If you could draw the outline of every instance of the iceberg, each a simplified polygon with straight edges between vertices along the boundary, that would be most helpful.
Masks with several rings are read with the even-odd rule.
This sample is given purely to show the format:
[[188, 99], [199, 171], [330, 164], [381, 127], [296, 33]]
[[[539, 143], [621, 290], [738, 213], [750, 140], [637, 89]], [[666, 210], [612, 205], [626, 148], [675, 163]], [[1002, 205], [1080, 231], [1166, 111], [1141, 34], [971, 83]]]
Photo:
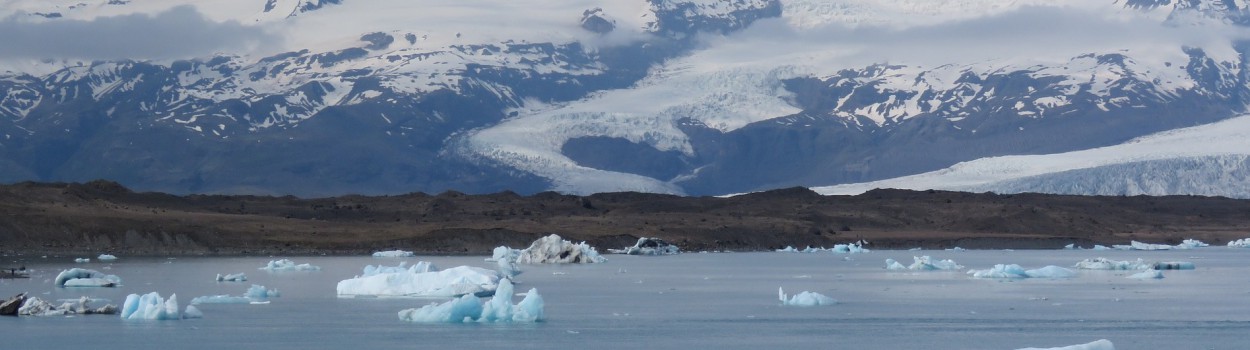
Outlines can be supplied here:
[[1131, 240], [1129, 245], [1114, 245], [1113, 248], [1121, 250], [1144, 250], [1148, 251], [1161, 250], [1184, 249], [1190, 249], [1210, 246], [1202, 241], [1191, 239], [1186, 239], [1182, 241], [1182, 243], [1177, 245], [1155, 244], [1145, 243]]
[[193, 298], [189, 303], [193, 305], [206, 304], [247, 304], [252, 302], [252, 299], [244, 296], [218, 295], [213, 295], [211, 296], [202, 296]]
[[183, 313], [183, 319], [198, 319], [203, 318], [203, 314], [198, 308], [193, 305], [187, 305]]
[[1163, 262], [1156, 262], [1152, 264], [1152, 269], [1157, 270], [1191, 270], [1195, 269], [1195, 265], [1191, 262], [1181, 261], [1167, 261]]
[[780, 286], [778, 292], [778, 296], [783, 306], [793, 306], [808, 307], [833, 305], [837, 303], [836, 299], [814, 292], [804, 291], [793, 296], [788, 296]]
[[223, 275], [218, 273], [215, 280], [218, 282], [240, 282], [247, 281], [247, 276], [243, 273], [238, 273], [234, 274], [229, 274]]
[[59, 305], [54, 304], [36, 297], [26, 297], [24, 301], [17, 311], [17, 315], [30, 316], [54, 316], [78, 314], [115, 314], [118, 310], [116, 306], [109, 304], [97, 308], [93, 308], [87, 305], [93, 300], [84, 296], [79, 299], [71, 301], [66, 301]]
[[487, 258], [486, 261], [497, 261], [501, 260], [514, 261], [519, 257], [521, 250], [513, 249], [509, 247], [504, 246], [501, 246], [494, 248], [493, 253], [491, 258]]
[[533, 264], [552, 263], [601, 263], [607, 260], [598, 253], [596, 249], [583, 242], [575, 244], [562, 238], [555, 233], [538, 239], [518, 254], [516, 262]]
[[264, 267], [259, 268], [259, 270], [266, 270], [271, 272], [290, 271], [317, 271], [321, 268], [307, 263], [303, 264], [297, 264], [291, 260], [287, 259], [281, 259], [279, 260], [272, 260]]
[[1227, 247], [1238, 248], [1245, 248], [1250, 247], [1250, 238], [1244, 238], [1242, 239], [1234, 240], [1227, 243]]
[[433, 303], [420, 308], [406, 309], [398, 312], [399, 320], [417, 323], [450, 323], [483, 322], [504, 323], [508, 322], [525, 323], [539, 322], [545, 319], [544, 310], [544, 303], [536, 288], [532, 288], [525, 295], [522, 301], [515, 305], [511, 304], [514, 287], [509, 279], [504, 279], [499, 282], [498, 292], [490, 300], [483, 304], [478, 297], [470, 295], [464, 295], [441, 304]]
[[102, 254], [97, 257], [97, 260], [104, 261], [111, 261], [119, 259], [116, 256], [108, 254]]
[[1094, 245], [1093, 250], [1100, 251], [1112, 250], [1112, 248], [1104, 246], [1105, 245]]
[[608, 252], [615, 254], [640, 255], [672, 255], [680, 253], [680, 248], [661, 239], [657, 238], [641, 237], [633, 246], [620, 249], [609, 249]]
[[1164, 277], [1161, 270], [1147, 270], [1129, 276], [1126, 278], [1135, 279], [1139, 279], [1143, 280], [1148, 279], [1163, 279]]
[[363, 269], [362, 275], [357, 277], [370, 276], [385, 273], [397, 273], [401, 272], [418, 273], [437, 271], [437, 268], [432, 263], [424, 261], [419, 261], [419, 262], [410, 267], [406, 267], [407, 262], [400, 262], [398, 266], [368, 265]]
[[864, 241], [857, 242], [848, 244], [838, 244], [829, 250], [833, 252], [838, 253], [866, 253], [870, 251], [864, 247], [863, 249]]
[[91, 259], [87, 258], [76, 258], [74, 261], [77, 263], [89, 263]]
[[1073, 271], [1065, 268], [1052, 265], [1037, 269], [1027, 270], [1016, 264], [996, 264], [993, 268], [982, 270], [970, 270], [966, 272], [976, 278], [1016, 279], [1029, 278], [1070, 278], [1077, 274]]
[[105, 274], [95, 270], [76, 268], [61, 271], [54, 280], [55, 285], [59, 287], [114, 287], [120, 284], [121, 280], [118, 276]]
[[126, 299], [121, 310], [121, 318], [127, 320], [176, 320], [181, 318], [175, 294], [171, 294], [168, 300], [163, 299], [158, 293], [153, 292], [141, 296], [137, 294], [129, 294]]
[[918, 270], [922, 271], [943, 270], [958, 270], [965, 267], [959, 265], [952, 260], [948, 259], [937, 261], [933, 261], [930, 256], [913, 256], [914, 263], [905, 267], [900, 263], [892, 259], [886, 259], [887, 269], [892, 270]]
[[1141, 270], [1153, 268], [1153, 264], [1146, 262], [1139, 258], [1135, 261], [1120, 261], [1099, 257], [1084, 260], [1075, 264], [1073, 268], [1091, 270]]
[[366, 274], [338, 282], [336, 293], [340, 296], [376, 296], [399, 297], [449, 297], [469, 294], [481, 296], [493, 294], [499, 283], [500, 276], [498, 272], [476, 267], [460, 266], [440, 271], [426, 271], [417, 267], [429, 268], [428, 263], [424, 265], [420, 263], [406, 270], [381, 272], [366, 268]]
[[775, 250], [778, 252], [786, 252], [795, 253], [800, 252], [800, 251], [792, 246], [787, 246], [784, 248]]
[[1059, 347], [1049, 348], [1022, 348], [1016, 350], [1116, 350], [1112, 342], [1105, 339], [1101, 339], [1090, 343]]
[[263, 286], [254, 284], [245, 292], [244, 296], [249, 298], [262, 300], [274, 297], [279, 297], [280, 293], [275, 289], [267, 289]]
[[392, 250], [390, 251], [382, 251], [374, 252], [371, 256], [378, 258], [390, 258], [411, 257], [415, 256], [413, 252], [409, 251], [397, 250]]

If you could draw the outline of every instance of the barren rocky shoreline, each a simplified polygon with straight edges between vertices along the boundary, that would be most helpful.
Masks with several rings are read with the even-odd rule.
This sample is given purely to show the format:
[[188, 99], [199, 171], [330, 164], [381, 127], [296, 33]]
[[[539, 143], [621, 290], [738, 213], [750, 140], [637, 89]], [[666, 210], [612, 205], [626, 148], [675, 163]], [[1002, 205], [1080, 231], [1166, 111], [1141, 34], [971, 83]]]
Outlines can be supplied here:
[[361, 254], [384, 249], [404, 249], [426, 254], [488, 254], [495, 245], [523, 246], [540, 236], [553, 233], [603, 249], [630, 246], [640, 237], [659, 237], [689, 251], [714, 250], [753, 251], [793, 246], [829, 246], [863, 240], [876, 249], [937, 248], [1059, 248], [1065, 245], [1126, 244], [1131, 240], [1173, 244], [1192, 237], [1215, 245], [1250, 236], [1250, 201], [1194, 196], [1145, 197], [1101, 197], [1028, 194], [1007, 195], [930, 191], [876, 190], [858, 196], [822, 196], [803, 188], [782, 189], [727, 198], [678, 196], [637, 193], [610, 193], [576, 196], [547, 192], [524, 196], [508, 192], [475, 196], [452, 192], [433, 195], [418, 193], [393, 196], [346, 196], [310, 199], [291, 197], [199, 195], [180, 196], [158, 193], [138, 193], [112, 182], [98, 181], [86, 183], [23, 183], [0, 186], [0, 252], [10, 255], [77, 254], [174, 255], [280, 255]]

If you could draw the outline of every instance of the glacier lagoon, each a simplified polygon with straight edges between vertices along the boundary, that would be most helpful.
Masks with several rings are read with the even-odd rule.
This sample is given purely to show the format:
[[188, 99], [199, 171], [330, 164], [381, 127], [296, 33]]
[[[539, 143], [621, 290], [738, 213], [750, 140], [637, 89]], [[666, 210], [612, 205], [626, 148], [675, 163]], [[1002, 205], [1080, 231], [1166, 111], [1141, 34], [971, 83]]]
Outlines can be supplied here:
[[[288, 257], [297, 262], [321, 266], [321, 271], [266, 272], [257, 269], [276, 257], [221, 257], [139, 258], [122, 256], [111, 262], [74, 263], [72, 257], [20, 258], [34, 273], [30, 279], [0, 279], [0, 295], [7, 297], [24, 291], [43, 299], [103, 298], [120, 305], [130, 293], [176, 293], [182, 304], [198, 296], [242, 293], [255, 283], [282, 291], [267, 304], [201, 304], [204, 318], [172, 321], [125, 321], [114, 315], [0, 318], [6, 348], [217, 349], [232, 347], [278, 349], [335, 348], [481, 348], [546, 349], [562, 347], [681, 349], [849, 348], [858, 349], [1007, 349], [1068, 346], [1107, 338], [1119, 349], [1217, 349], [1250, 347], [1244, 335], [1250, 328], [1250, 250], [1220, 247], [1185, 250], [1153, 251], [1034, 250], [876, 251], [861, 254], [815, 253], [691, 253], [662, 257], [610, 255], [607, 263], [578, 265], [521, 265], [523, 273], [516, 277], [518, 292], [537, 287], [546, 301], [546, 321], [534, 324], [416, 324], [400, 321], [396, 312], [448, 299], [342, 298], [335, 295], [336, 282], [359, 275], [363, 266], [429, 260], [442, 269], [462, 265], [494, 268], [480, 256], [389, 258], [355, 257]], [[1074, 278], [978, 279], [965, 274], [966, 269], [986, 269], [998, 264], [1018, 264], [1029, 269], [1052, 265], [1067, 267], [1095, 256], [1120, 260], [1191, 261], [1196, 270], [1164, 271], [1164, 279], [1141, 280], [1126, 278], [1139, 271], [1077, 270]], [[116, 288], [57, 288], [52, 281], [59, 271], [82, 266], [119, 276], [123, 282]], [[955, 271], [886, 271], [885, 258], [907, 261], [918, 254], [953, 260], [967, 268]], [[788, 292], [814, 291], [838, 300], [836, 305], [802, 308], [781, 306], [776, 296], [780, 286]], [[215, 274], [247, 272], [247, 283], [215, 282]], [[6, 266], [19, 258], [4, 257]]]

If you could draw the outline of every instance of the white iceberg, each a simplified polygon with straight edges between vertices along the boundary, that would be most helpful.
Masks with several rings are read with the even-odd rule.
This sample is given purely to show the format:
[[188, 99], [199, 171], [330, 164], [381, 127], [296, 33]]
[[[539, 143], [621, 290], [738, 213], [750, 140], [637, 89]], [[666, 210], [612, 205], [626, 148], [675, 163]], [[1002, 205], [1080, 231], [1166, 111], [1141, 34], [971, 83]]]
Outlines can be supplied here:
[[121, 318], [127, 320], [176, 320], [181, 318], [175, 294], [171, 294], [168, 300], [163, 299], [158, 293], [152, 292], [141, 296], [137, 294], [129, 294], [121, 310]]
[[501, 246], [494, 248], [493, 253], [491, 258], [487, 258], [486, 261], [498, 261], [503, 260], [512, 261], [516, 261], [520, 254], [521, 250], [513, 249], [509, 247], [504, 246]]
[[247, 281], [247, 276], [243, 273], [238, 273], [234, 274], [229, 274], [223, 275], [218, 273], [215, 280], [218, 282], [242, 282]]
[[1199, 240], [1193, 239], [1184, 239], [1182, 243], [1174, 247], [1181, 249], [1186, 249], [1206, 247], [1210, 245]]
[[259, 270], [266, 270], [271, 272], [288, 271], [317, 271], [321, 268], [307, 263], [301, 264], [297, 264], [293, 261], [288, 259], [281, 259], [279, 260], [272, 260], [264, 267], [259, 268]]
[[390, 251], [382, 251], [374, 252], [371, 256], [378, 258], [390, 258], [411, 257], [415, 256], [413, 252], [409, 251], [397, 250], [392, 250]]
[[1112, 342], [1105, 339], [1101, 340], [1095, 341], [1090, 343], [1059, 347], [1049, 348], [1022, 348], [1017, 350], [1116, 350]]
[[1242, 239], [1234, 240], [1227, 243], [1227, 247], [1240, 248], [1245, 248], [1250, 247], [1250, 238], [1244, 238]]
[[778, 292], [779, 299], [784, 306], [795, 306], [808, 307], [833, 305], [838, 302], [834, 299], [819, 293], [804, 291], [793, 296], [788, 296], [780, 286]]
[[976, 278], [1016, 279], [1017, 278], [1069, 278], [1077, 275], [1074, 271], [1061, 267], [1052, 265], [1037, 269], [1027, 270], [1016, 264], [996, 264], [993, 268], [982, 270], [970, 270], [966, 272]]
[[887, 269], [894, 270], [917, 270], [921, 271], [944, 270], [957, 270], [965, 268], [950, 259], [935, 261], [929, 256], [913, 256], [914, 263], [905, 267], [900, 263], [892, 259], [886, 259]]
[[607, 260], [598, 253], [596, 249], [583, 242], [575, 244], [562, 238], [555, 233], [538, 239], [518, 254], [516, 262], [533, 264], [552, 263], [601, 263]]
[[468, 294], [482, 296], [492, 294], [498, 286], [500, 278], [499, 272], [476, 267], [460, 266], [440, 271], [423, 271], [417, 267], [429, 265], [418, 264], [409, 269], [392, 272], [379, 272], [367, 269], [365, 275], [341, 281], [337, 284], [337, 294], [343, 296], [427, 297], [450, 297]]
[[863, 248], [864, 242], [858, 242], [847, 244], [838, 244], [829, 250], [833, 252], [838, 253], [866, 253], [870, 250]]
[[213, 295], [211, 296], [202, 296], [193, 298], [189, 303], [193, 305], [206, 304], [247, 304], [252, 302], [252, 299], [244, 296], [218, 295]]
[[363, 268], [362, 275], [357, 277], [370, 276], [385, 273], [397, 273], [401, 272], [418, 273], [437, 271], [437, 269], [432, 263], [424, 261], [420, 261], [410, 267], [406, 266], [407, 262], [400, 262], [398, 266], [368, 265]]
[[1112, 248], [1102, 245], [1093, 245], [1095, 246], [1091, 249], [1098, 251], [1103, 251], [1112, 250]]
[[1147, 270], [1129, 276], [1126, 278], [1135, 279], [1140, 279], [1144, 280], [1149, 279], [1163, 279], [1164, 277], [1162, 271], [1158, 270]]
[[244, 294], [244, 296], [253, 299], [262, 300], [274, 297], [280, 297], [280, 292], [275, 289], [267, 289], [261, 285], [257, 285], [253, 284]]
[[1113, 248], [1121, 250], [1143, 250], [1148, 251], [1182, 249], [1190, 249], [1210, 246], [1209, 245], [1198, 240], [1190, 239], [1186, 239], [1182, 241], [1182, 243], [1177, 245], [1155, 244], [1145, 243], [1131, 240], [1129, 245], [1114, 245]]
[[98, 260], [103, 261], [111, 261], [119, 259], [116, 256], [108, 254], [102, 254], [97, 257]]
[[54, 284], [59, 287], [114, 287], [120, 284], [121, 280], [118, 276], [105, 274], [95, 270], [76, 268], [61, 271], [54, 280]]
[[87, 305], [94, 300], [84, 296], [79, 299], [73, 300], [65, 301], [58, 305], [43, 300], [37, 297], [26, 297], [22, 304], [17, 311], [17, 315], [28, 316], [55, 316], [77, 314], [112, 314], [117, 313], [118, 309], [115, 305], [108, 304], [97, 308], [93, 308]]
[[498, 290], [494, 297], [484, 304], [478, 298], [471, 295], [464, 295], [442, 304], [434, 303], [420, 308], [406, 309], [398, 312], [399, 319], [403, 321], [421, 323], [505, 322], [531, 323], [541, 321], [545, 318], [544, 311], [544, 302], [536, 289], [530, 289], [520, 303], [513, 305], [511, 301], [514, 287], [509, 279], [502, 279], [499, 284]]
[[183, 319], [198, 319], [203, 318], [203, 313], [197, 308], [193, 305], [187, 305], [183, 313]]
[[1135, 261], [1122, 261], [1100, 257], [1083, 260], [1074, 265], [1074, 268], [1090, 270], [1138, 270], [1151, 269], [1153, 265], [1139, 258]]
[[795, 253], [800, 252], [800, 251], [792, 246], [787, 246], [784, 248], [775, 250], [778, 252], [786, 252]]
[[87, 258], [76, 258], [74, 261], [77, 263], [89, 263], [91, 259]]
[[674, 255], [680, 253], [680, 248], [661, 239], [657, 238], [642, 237], [638, 239], [636, 243], [632, 246], [621, 249], [609, 249], [608, 252], [615, 254], [640, 255]]

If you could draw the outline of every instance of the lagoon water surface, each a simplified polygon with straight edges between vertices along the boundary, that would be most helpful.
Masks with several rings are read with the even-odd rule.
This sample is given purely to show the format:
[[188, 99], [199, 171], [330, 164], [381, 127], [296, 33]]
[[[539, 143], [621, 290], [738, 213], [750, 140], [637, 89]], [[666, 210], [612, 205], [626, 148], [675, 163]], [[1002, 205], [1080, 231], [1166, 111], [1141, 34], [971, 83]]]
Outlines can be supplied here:
[[[608, 263], [581, 265], [522, 265], [523, 273], [516, 278], [518, 291], [537, 288], [546, 301], [546, 321], [535, 324], [416, 324], [399, 321], [397, 311], [444, 300], [418, 299], [338, 298], [334, 289], [338, 281], [359, 275], [365, 265], [431, 262], [442, 268], [464, 265], [494, 268], [481, 257], [420, 256], [413, 258], [335, 257], [285, 257], [323, 268], [315, 272], [267, 272], [256, 269], [275, 257], [218, 257], [140, 258], [123, 256], [110, 262], [73, 263], [73, 257], [5, 257], [5, 265], [22, 263], [35, 271], [30, 279], [0, 280], [0, 294], [7, 297], [24, 291], [44, 299], [104, 298], [120, 305], [129, 293], [176, 293], [182, 308], [198, 295], [241, 294], [254, 283], [281, 291], [269, 304], [198, 304], [205, 318], [173, 321], [124, 321], [113, 315], [0, 318], [3, 349], [58, 349], [81, 348], [126, 349], [348, 349], [437, 348], [550, 349], [554, 348], [649, 349], [1004, 349], [1065, 346], [1108, 338], [1120, 349], [1250, 349], [1250, 250], [1210, 247], [1191, 250], [1155, 251], [1033, 250], [1025, 251], [875, 251], [861, 254], [813, 253], [688, 253], [675, 256], [649, 257], [608, 255]], [[1004, 262], [1035, 268], [1052, 265], [1068, 267], [1086, 258], [1105, 257], [1120, 260], [1191, 261], [1196, 270], [1165, 271], [1163, 280], [1126, 279], [1133, 271], [1079, 271], [1075, 278], [1006, 280], [972, 279], [963, 271], [889, 271], [883, 268], [886, 257], [910, 264], [913, 254], [953, 260], [970, 269], [985, 269]], [[118, 288], [56, 288], [51, 281], [63, 268], [91, 268], [123, 278]], [[838, 299], [838, 305], [808, 308], [780, 306], [776, 295], [779, 286], [791, 294], [810, 290]], [[216, 274], [246, 272], [248, 282], [214, 282]]]

